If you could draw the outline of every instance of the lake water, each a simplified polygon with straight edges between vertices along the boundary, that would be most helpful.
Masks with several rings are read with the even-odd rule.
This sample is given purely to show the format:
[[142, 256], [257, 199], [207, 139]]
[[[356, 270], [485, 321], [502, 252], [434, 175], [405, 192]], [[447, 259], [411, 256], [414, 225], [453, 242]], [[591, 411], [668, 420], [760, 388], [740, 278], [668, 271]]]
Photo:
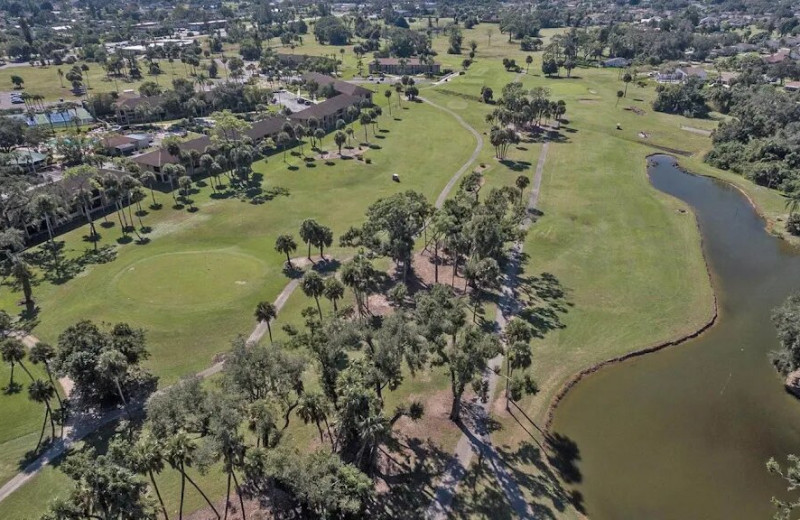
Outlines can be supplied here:
[[796, 250], [766, 232], [763, 221], [740, 192], [725, 182], [680, 172], [671, 156], [654, 156], [648, 171], [654, 187], [689, 204], [697, 216], [719, 304], [719, 321], [703, 335], [677, 346], [603, 369], [580, 382], [560, 404], [552, 429], [572, 439], [579, 449], [577, 464], [582, 478], [575, 488], [583, 495], [586, 512], [592, 520], [607, 519], [701, 519], [750, 520], [771, 518], [774, 510], [769, 498], [784, 493], [783, 481], [765, 471], [765, 460], [774, 455], [784, 464], [786, 453], [800, 454], [800, 401], [788, 395], [767, 356], [778, 344], [769, 313], [792, 292], [800, 289], [800, 258]]

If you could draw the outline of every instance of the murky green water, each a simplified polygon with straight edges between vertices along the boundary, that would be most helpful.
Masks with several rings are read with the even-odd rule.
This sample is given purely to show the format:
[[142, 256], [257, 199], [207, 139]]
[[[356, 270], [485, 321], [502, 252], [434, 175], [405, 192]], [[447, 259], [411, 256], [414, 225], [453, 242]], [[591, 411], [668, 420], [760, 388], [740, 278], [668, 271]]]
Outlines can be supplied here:
[[694, 207], [703, 236], [706, 255], [712, 269], [720, 312], [717, 324], [704, 335], [680, 345], [602, 370], [580, 382], [559, 406], [553, 429], [577, 442], [580, 480], [576, 487], [583, 495], [586, 512], [593, 519], [703, 519], [748, 520], [772, 518], [771, 496], [784, 492], [782, 482], [765, 471], [765, 462], [771, 455], [783, 459], [787, 453], [800, 453], [800, 401], [786, 394], [766, 355], [778, 345], [769, 312], [791, 292], [800, 289], [800, 255], [783, 242], [767, 234], [763, 222], [740, 193], [726, 183], [680, 172], [671, 157], [657, 156], [649, 170], [652, 185]]

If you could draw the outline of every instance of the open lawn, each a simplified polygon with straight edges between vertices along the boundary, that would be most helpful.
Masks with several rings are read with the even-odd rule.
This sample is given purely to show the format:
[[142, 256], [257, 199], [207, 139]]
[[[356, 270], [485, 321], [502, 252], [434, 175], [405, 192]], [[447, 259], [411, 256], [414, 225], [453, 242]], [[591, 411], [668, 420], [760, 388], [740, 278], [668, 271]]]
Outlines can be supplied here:
[[[84, 96], [77, 96], [72, 92], [70, 83], [64, 78], [63, 85], [59, 80], [58, 70], [67, 73], [73, 65], [63, 64], [62, 65], [5, 67], [0, 68], [0, 90], [13, 91], [11, 76], [18, 75], [24, 79], [24, 89], [18, 91], [33, 95], [38, 94], [44, 96], [44, 101], [80, 101]], [[161, 67], [162, 73], [158, 75], [151, 75], [147, 73], [145, 63], [141, 64], [143, 77], [139, 80], [135, 80], [122, 77], [107, 76], [106, 72], [100, 64], [96, 63], [79, 61], [74, 64], [80, 66], [84, 64], [89, 65], [89, 70], [83, 72], [84, 80], [89, 84], [88, 95], [106, 92], [122, 92], [126, 90], [133, 90], [137, 92], [140, 85], [148, 81], [156, 81], [164, 88], [171, 88], [171, 81], [175, 78], [183, 78], [190, 77], [190, 71], [180, 61], [170, 64], [165, 60], [161, 60]], [[208, 60], [201, 60], [201, 65], [198, 70], [208, 66]], [[16, 105], [23, 108], [25, 105]]]

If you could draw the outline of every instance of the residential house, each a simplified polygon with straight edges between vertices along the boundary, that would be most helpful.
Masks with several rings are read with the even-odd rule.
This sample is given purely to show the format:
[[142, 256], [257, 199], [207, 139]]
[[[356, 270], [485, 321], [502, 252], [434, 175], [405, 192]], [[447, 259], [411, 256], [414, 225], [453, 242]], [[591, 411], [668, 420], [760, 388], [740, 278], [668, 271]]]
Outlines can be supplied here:
[[784, 84], [784, 90], [788, 92], [796, 92], [800, 91], [800, 81], [792, 81]]
[[343, 81], [324, 74], [314, 72], [310, 72], [302, 75], [302, 79], [306, 82], [314, 82], [321, 86], [332, 85], [336, 92], [349, 96], [356, 97], [371, 103], [373, 91], [355, 84]]
[[116, 121], [121, 124], [129, 124], [147, 121], [151, 119], [153, 115], [165, 115], [162, 105], [165, 98], [161, 95], [146, 97], [130, 92], [123, 92], [114, 104], [116, 116]]
[[128, 135], [111, 135], [103, 138], [102, 143], [103, 149], [106, 154], [114, 156], [126, 155], [130, 155], [138, 151], [141, 151], [149, 147], [151, 140], [150, 136], [146, 134], [130, 134]]
[[351, 106], [359, 106], [364, 102], [363, 98], [358, 97], [345, 94], [340, 94], [299, 112], [290, 115], [289, 119], [305, 124], [312, 117], [318, 119], [323, 129], [330, 130], [334, 128], [338, 119], [344, 119], [347, 108]]
[[681, 83], [685, 82], [690, 78], [697, 78], [703, 81], [706, 81], [708, 75], [706, 70], [700, 67], [683, 67], [675, 69], [673, 72], [659, 73], [656, 74], [656, 81], [659, 83]]
[[[180, 164], [180, 158], [170, 154], [166, 148], [158, 148], [158, 149], [133, 157], [132, 161], [138, 164], [142, 170], [150, 171], [158, 175], [161, 182], [166, 180], [162, 172], [164, 166], [168, 164]], [[190, 152], [193, 150], [202, 154], [212, 143], [211, 139], [207, 136], [202, 136], [197, 138], [182, 142], [179, 149], [183, 152]]]
[[441, 64], [434, 62], [430, 63], [421, 61], [419, 58], [377, 58], [369, 64], [369, 72], [372, 74], [382, 73], [399, 75], [412, 74], [439, 74], [441, 70]]

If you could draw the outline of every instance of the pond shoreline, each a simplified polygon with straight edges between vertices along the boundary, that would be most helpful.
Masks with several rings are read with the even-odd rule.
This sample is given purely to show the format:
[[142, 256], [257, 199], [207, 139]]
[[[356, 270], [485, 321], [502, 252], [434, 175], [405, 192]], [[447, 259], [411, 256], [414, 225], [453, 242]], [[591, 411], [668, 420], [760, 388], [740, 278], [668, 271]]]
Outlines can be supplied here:
[[[687, 333], [681, 334], [672, 339], [656, 343], [594, 364], [579, 371], [562, 384], [559, 390], [553, 397], [548, 405], [544, 430], [546, 434], [552, 434], [552, 426], [558, 406], [573, 387], [586, 377], [605, 367], [621, 363], [625, 361], [659, 351], [668, 347], [676, 346], [701, 335], [708, 330], [716, 323], [719, 316], [718, 298], [710, 266], [706, 254], [703, 236], [693, 209], [689, 207], [688, 211], [693, 217], [700, 236], [700, 246], [706, 271], [713, 295], [711, 316], [698, 327]], [[688, 174], [717, 179], [730, 185], [737, 189], [745, 198], [765, 224], [765, 228], [769, 233], [771, 228], [769, 219], [765, 218], [764, 214], [751, 197], [740, 187], [728, 181], [712, 176], [694, 173], [682, 167], [673, 155], [665, 153], [653, 153], [646, 156], [645, 172], [648, 176], [649, 159], [654, 156], [665, 156], [672, 157], [675, 161], [675, 167]]]

